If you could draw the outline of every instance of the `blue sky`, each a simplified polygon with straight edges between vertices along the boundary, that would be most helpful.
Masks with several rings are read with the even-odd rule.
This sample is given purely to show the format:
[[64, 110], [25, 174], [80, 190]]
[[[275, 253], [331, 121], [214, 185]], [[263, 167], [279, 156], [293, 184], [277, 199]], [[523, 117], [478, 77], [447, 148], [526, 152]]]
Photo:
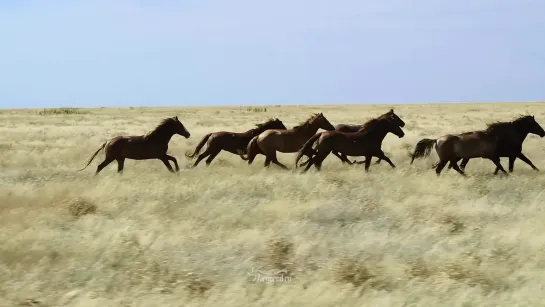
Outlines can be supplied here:
[[402, 103], [494, 101], [528, 101], [545, 100], [545, 0], [330, 0], [283, 0], [267, 1], [245, 0], [214, 1], [208, 0], [147, 0], [43, 1], [1, 0], [0, 8], [0, 108], [73, 106], [78, 107], [121, 106], [305, 104]]

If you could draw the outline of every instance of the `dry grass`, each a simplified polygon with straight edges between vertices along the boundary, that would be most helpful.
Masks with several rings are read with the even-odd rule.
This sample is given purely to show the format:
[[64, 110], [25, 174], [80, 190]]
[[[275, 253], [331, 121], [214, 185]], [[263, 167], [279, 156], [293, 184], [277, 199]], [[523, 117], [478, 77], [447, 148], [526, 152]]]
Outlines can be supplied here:
[[[469, 179], [448, 170], [438, 179], [430, 168], [437, 155], [410, 165], [407, 153], [421, 138], [482, 128], [487, 121], [512, 119], [518, 113], [530, 112], [545, 126], [545, 107], [537, 103], [527, 104], [395, 105], [396, 112], [406, 121], [406, 137], [387, 136], [383, 146], [398, 168], [393, 170], [385, 163], [373, 164], [370, 173], [364, 174], [362, 165], [349, 167], [332, 156], [326, 160], [322, 173], [264, 169], [262, 156], [251, 167], [232, 154], [221, 153], [210, 167], [187, 168], [192, 162], [184, 157], [206, 133], [221, 130], [242, 131], [270, 117], [280, 117], [289, 128], [305, 119], [313, 112], [323, 112], [332, 123], [359, 123], [388, 110], [390, 106], [368, 106], [187, 108], [169, 109], [147, 108], [44, 111], [36, 110], [0, 110], [0, 211], [0, 306], [425, 306], [486, 306], [541, 305], [545, 297], [540, 285], [545, 283], [545, 225], [544, 196], [545, 177], [517, 159], [514, 174], [508, 178], [493, 175], [493, 163], [480, 159], [471, 160], [467, 168]], [[187, 140], [175, 135], [168, 151], [177, 158], [183, 170], [177, 175], [170, 174], [160, 161], [126, 161], [124, 175], [118, 176], [114, 162], [97, 177], [92, 176], [102, 154], [84, 172], [76, 172], [105, 139], [120, 134], [142, 134], [153, 128], [163, 117], [178, 115], [193, 136]], [[545, 141], [530, 135], [524, 145], [524, 153], [540, 168], [545, 169]], [[251, 271], [282, 273], [290, 282], [252, 282]], [[294, 154], [280, 154], [278, 158], [292, 168]]]

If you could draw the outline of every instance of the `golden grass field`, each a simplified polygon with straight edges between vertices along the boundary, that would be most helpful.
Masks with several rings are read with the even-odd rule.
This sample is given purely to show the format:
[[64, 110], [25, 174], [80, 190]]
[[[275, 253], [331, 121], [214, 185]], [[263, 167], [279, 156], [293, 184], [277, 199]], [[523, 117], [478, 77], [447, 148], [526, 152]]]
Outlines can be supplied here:
[[[545, 126], [545, 104], [535, 103], [499, 104], [393, 105], [395, 112], [406, 122], [404, 139], [388, 134], [382, 148], [398, 167], [392, 170], [385, 162], [374, 164], [366, 175], [362, 166], [343, 165], [333, 154], [326, 159], [322, 172], [284, 171], [273, 165], [265, 170], [262, 155], [250, 167], [237, 156], [222, 152], [207, 169], [204, 161], [195, 169], [187, 168], [193, 162], [183, 155], [192, 150], [206, 133], [222, 130], [242, 132], [271, 117], [281, 118], [289, 129], [316, 112], [322, 112], [333, 123], [362, 123], [387, 111], [393, 106], [275, 106], [263, 107], [85, 109], [65, 114], [42, 113], [38, 110], [0, 110], [1, 215], [0, 228], [0, 306], [267, 306], [539, 306], [545, 301], [545, 194], [545, 140], [530, 134], [522, 150], [542, 172], [536, 172], [518, 159], [511, 177], [493, 176], [494, 166], [489, 160], [472, 159], [467, 167], [468, 179], [446, 169], [438, 179], [431, 168], [437, 154], [411, 164], [407, 152], [422, 138], [485, 128], [485, 122], [510, 120], [520, 113], [532, 113]], [[177, 115], [192, 135], [190, 139], [173, 136], [168, 152], [177, 158], [182, 170], [172, 175], [159, 160], [126, 161], [123, 175], [117, 175], [115, 161], [94, 178], [94, 171], [103, 158], [103, 152], [83, 172], [77, 172], [106, 139], [121, 134], [140, 135], [152, 130], [163, 118]], [[252, 272], [286, 269], [283, 282], [254, 281]], [[292, 169], [295, 154], [279, 154], [279, 160]], [[502, 165], [507, 169], [507, 158], [502, 158]]]

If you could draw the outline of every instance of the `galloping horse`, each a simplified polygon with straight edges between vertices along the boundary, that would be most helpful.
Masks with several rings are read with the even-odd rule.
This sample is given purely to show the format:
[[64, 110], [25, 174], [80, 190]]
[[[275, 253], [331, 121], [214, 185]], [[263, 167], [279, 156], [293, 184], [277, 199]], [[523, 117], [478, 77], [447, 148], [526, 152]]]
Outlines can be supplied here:
[[500, 159], [502, 149], [505, 145], [507, 155], [510, 157], [516, 156], [521, 150], [521, 146], [513, 147], [514, 143], [521, 145], [520, 138], [521, 132], [534, 133], [540, 135], [545, 134], [542, 127], [538, 125], [533, 116], [525, 116], [517, 119], [515, 124], [498, 123], [487, 125], [487, 129], [479, 131], [468, 132], [455, 135], [450, 134], [442, 136], [437, 139], [423, 139], [418, 142], [413, 153], [409, 155], [412, 157], [411, 164], [413, 163], [414, 159], [430, 155], [432, 147], [434, 146], [440, 160], [434, 166], [437, 175], [439, 175], [448, 162], [461, 176], [466, 176], [463, 170], [459, 168], [457, 163], [460, 159], [483, 158], [490, 159], [500, 171], [507, 175], [507, 173], [501, 164]]
[[[526, 115], [525, 116], [521, 115], [513, 121], [499, 122], [488, 124], [487, 127], [495, 126], [507, 128], [511, 126], [516, 134], [512, 138], [500, 137], [497, 147], [498, 155], [500, 157], [509, 157], [509, 173], [513, 172], [515, 159], [518, 158], [528, 164], [533, 170], [538, 171], [540, 170], [522, 153], [522, 145], [524, 141], [529, 133], [535, 134], [542, 138], [545, 136], [545, 131], [535, 120], [534, 116]], [[471, 158], [463, 158], [460, 164], [460, 168], [465, 171], [465, 167]], [[498, 174], [499, 168], [496, 167], [494, 174]], [[452, 168], [452, 164], [449, 164], [448, 169]], [[471, 132], [466, 132], [467, 134]]]
[[[339, 124], [335, 126], [335, 131], [346, 132], [358, 132], [364, 125]], [[405, 125], [404, 121], [402, 120], [395, 114], [393, 109], [390, 109], [390, 111], [380, 116], [385, 117], [391, 116], [389, 117], [396, 122], [400, 127], [404, 127]], [[347, 156], [338, 152], [334, 150], [332, 153], [340, 159], [343, 164], [346, 162], [350, 165], [355, 164], [364, 164], [366, 161], [359, 161], [350, 162], [347, 158]], [[309, 158], [304, 162], [298, 166], [303, 166], [309, 164]], [[309, 157], [314, 153], [309, 151], [308, 153], [303, 154]], [[377, 159], [376, 164], [380, 163], [383, 160], [380, 158]], [[323, 131], [319, 133], [324, 133]], [[297, 163], [296, 166], [297, 168]]]
[[203, 153], [199, 155], [192, 167], [197, 166], [200, 161], [208, 156], [206, 163], [207, 167], [222, 150], [235, 154], [237, 154], [241, 151], [246, 154], [248, 142], [255, 136], [258, 135], [264, 131], [270, 129], [286, 129], [286, 128], [282, 121], [277, 118], [275, 119], [270, 119], [266, 122], [261, 124], [256, 124], [256, 128], [251, 129], [245, 132], [239, 133], [222, 131], [209, 133], [203, 137], [203, 138], [197, 146], [193, 154], [186, 154], [187, 158], [192, 159], [199, 153], [203, 146], [207, 143], [207, 148]]
[[122, 173], [125, 159], [142, 160], [153, 159], [157, 159], [161, 160], [170, 172], [174, 172], [168, 160], [173, 161], [178, 172], [179, 168], [176, 158], [167, 154], [168, 144], [174, 134], [179, 134], [187, 139], [191, 135], [177, 117], [163, 119], [156, 128], [145, 135], [135, 136], [117, 136], [106, 141], [94, 154], [88, 161], [86, 166], [78, 171], [83, 171], [103, 148], [105, 152], [105, 160], [97, 166], [96, 175], [105, 167], [116, 159], [118, 166], [118, 173]]
[[330, 131], [334, 130], [333, 126], [325, 117], [322, 113], [313, 115], [304, 122], [290, 129], [281, 130], [277, 129], [269, 129], [256, 136], [248, 143], [247, 150], [247, 157], [244, 157], [244, 153], [239, 150], [239, 154], [243, 160], [247, 160], [250, 165], [253, 161], [258, 153], [265, 155], [266, 159], [264, 166], [268, 168], [271, 162], [285, 169], [289, 169], [286, 166], [278, 161], [276, 152], [289, 153], [296, 153], [300, 147], [321, 128]]
[[313, 156], [309, 157], [309, 161], [303, 172], [306, 172], [313, 164], [320, 171], [323, 160], [333, 151], [337, 151], [345, 156], [365, 156], [365, 170], [367, 173], [373, 156], [377, 157], [386, 161], [394, 168], [396, 167], [381, 149], [382, 142], [386, 134], [392, 133], [401, 138], [405, 135], [399, 124], [392, 119], [392, 114], [369, 120], [358, 132], [350, 132], [330, 131], [317, 134], [307, 141], [298, 152], [295, 163], [297, 165], [298, 161], [304, 153], [309, 153], [314, 143], [318, 142]]

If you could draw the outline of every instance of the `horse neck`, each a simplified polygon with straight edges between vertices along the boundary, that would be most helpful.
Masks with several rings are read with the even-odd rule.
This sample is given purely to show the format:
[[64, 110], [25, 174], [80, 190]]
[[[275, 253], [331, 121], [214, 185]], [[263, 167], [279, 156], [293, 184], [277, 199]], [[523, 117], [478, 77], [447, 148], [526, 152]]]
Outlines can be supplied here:
[[525, 128], [520, 126], [516, 124], [513, 124], [513, 127], [515, 131], [519, 136], [520, 137], [520, 141], [523, 142], [530, 132], [526, 129]]
[[311, 124], [304, 125], [296, 129], [297, 134], [310, 137], [316, 134], [319, 128], [318, 125], [314, 124], [311, 123]]
[[365, 131], [361, 132], [359, 132], [363, 134], [367, 137], [372, 137], [377, 139], [381, 142], [383, 141], [386, 136], [390, 131], [386, 130], [379, 129], [377, 126], [377, 128], [373, 127], [372, 130], [371, 130], [366, 133]]
[[246, 132], [247, 136], [252, 138], [258, 135], [267, 130], [272, 129], [273, 128], [269, 128], [266, 126], [262, 126], [258, 127], [251, 129]]
[[166, 128], [159, 128], [159, 129], [148, 134], [148, 140], [154, 141], [160, 143], [168, 144], [175, 133], [169, 130], [166, 130]]

